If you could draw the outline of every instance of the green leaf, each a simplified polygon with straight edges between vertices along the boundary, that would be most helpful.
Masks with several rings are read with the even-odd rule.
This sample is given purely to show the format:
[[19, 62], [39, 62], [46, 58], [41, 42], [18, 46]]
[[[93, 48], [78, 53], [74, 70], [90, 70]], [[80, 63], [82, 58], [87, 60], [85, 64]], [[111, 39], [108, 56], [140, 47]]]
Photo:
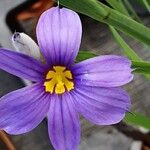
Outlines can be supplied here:
[[150, 1], [148, 4], [148, 1], [146, 0], [142, 0], [143, 3], [149, 12], [150, 12], [150, 3], [149, 5]]
[[[126, 56], [132, 60], [141, 60], [141, 59], [134, 51], [123, 39], [119, 34], [116, 29], [112, 26], [109, 26], [110, 30], [112, 33], [116, 41], [124, 51], [123, 51]], [[126, 7], [125, 7], [123, 2], [121, 1], [123, 0], [107, 0], [108, 3], [114, 8], [120, 12], [128, 16], [131, 16], [128, 13], [127, 9], [126, 11]], [[140, 21], [134, 10], [128, 1], [129, 0], [124, 0], [125, 4], [127, 5], [129, 10], [130, 10], [130, 12], [134, 17], [135, 18]]]
[[141, 6], [146, 9], [145, 5], [142, 0], [136, 0], [140, 5]]
[[96, 0], [60, 0], [60, 3], [65, 6], [76, 11], [86, 15], [96, 20], [107, 24], [112, 26], [121, 31], [131, 36], [148, 45], [150, 45], [150, 29], [128, 17], [113, 9]]
[[93, 57], [97, 56], [97, 55], [89, 51], [79, 51], [78, 56], [77, 54], [76, 62], [79, 62]]
[[146, 74], [150, 74], [150, 62], [142, 61], [143, 62], [137, 61], [132, 61], [132, 68], [136, 69], [132, 72], [137, 73]]
[[137, 68], [149, 68], [150, 70], [150, 62], [146, 61], [141, 61], [143, 62], [137, 61], [132, 61], [132, 67]]
[[147, 117], [138, 113], [127, 113], [124, 120], [126, 123], [136, 125], [141, 126], [147, 129], [150, 129], [150, 117]]
[[128, 16], [129, 16], [129, 14], [122, 1], [123, 0], [106, 0], [113, 8], [122, 13]]
[[139, 18], [134, 9], [130, 3], [129, 0], [124, 0], [124, 2], [129, 12], [131, 17], [141, 23], [142, 23], [141, 19]]
[[141, 61], [141, 58], [134, 52], [135, 51], [130, 48], [130, 47], [123, 39], [119, 34], [117, 31], [116, 29], [115, 31], [115, 28], [111, 26], [109, 26], [110, 29], [116, 41], [124, 51], [123, 52], [129, 59], [134, 60]]
[[142, 22], [136, 13], [134, 9], [128, 0], [107, 0], [108, 3], [115, 9], [121, 13], [136, 20], [141, 23], [142, 23]]

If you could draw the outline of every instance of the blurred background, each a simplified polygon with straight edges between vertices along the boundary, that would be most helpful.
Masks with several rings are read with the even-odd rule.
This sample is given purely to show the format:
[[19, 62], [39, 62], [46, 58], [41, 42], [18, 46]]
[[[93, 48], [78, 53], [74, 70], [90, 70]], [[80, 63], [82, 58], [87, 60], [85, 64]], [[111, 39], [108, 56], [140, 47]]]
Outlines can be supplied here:
[[[81, 118], [82, 126], [82, 136], [81, 143], [78, 150], [150, 150], [150, 133], [147, 129], [133, 125], [128, 125], [123, 122], [113, 126], [96, 126], [88, 122]], [[35, 29], [36, 25], [39, 17], [42, 12], [51, 7], [56, 4], [53, 1], [49, 0], [0, 0], [0, 46], [5, 48], [14, 49], [11, 42], [11, 37], [14, 32], [24, 32], [32, 37], [36, 42]], [[115, 54], [122, 55], [122, 51], [116, 43], [106, 25], [93, 20], [90, 18], [83, 15], [79, 14], [81, 18], [83, 26], [83, 34], [82, 43], [80, 49], [83, 50], [90, 50], [97, 54], [101, 55], [106, 54]], [[0, 150], [53, 150], [53, 147], [51, 146], [47, 131], [47, 123], [46, 118], [38, 127], [29, 133], [22, 135], [16, 136], [12, 136], [8, 135], [11, 141], [11, 142], [5, 137], [4, 132], [0, 132]], [[141, 113], [145, 115], [150, 116], [150, 102], [149, 98], [150, 90], [150, 82], [144, 77], [140, 75], [136, 75], [134, 79], [131, 83], [124, 87], [129, 93], [132, 99], [132, 107], [131, 111], [135, 111]], [[0, 71], [0, 96], [2, 96], [13, 90], [26, 86], [23, 80], [16, 77], [1, 70]], [[146, 46], [141, 44], [137, 41], [124, 35], [122, 35], [126, 41], [140, 56], [146, 60], [150, 60], [150, 54], [148, 50], [150, 48]], [[134, 0], [130, 0], [132, 5], [143, 22], [146, 26], [150, 26], [150, 16], [147, 10], [142, 7], [137, 3], [136, 4]], [[106, 3], [105, 1], [102, 2]]]

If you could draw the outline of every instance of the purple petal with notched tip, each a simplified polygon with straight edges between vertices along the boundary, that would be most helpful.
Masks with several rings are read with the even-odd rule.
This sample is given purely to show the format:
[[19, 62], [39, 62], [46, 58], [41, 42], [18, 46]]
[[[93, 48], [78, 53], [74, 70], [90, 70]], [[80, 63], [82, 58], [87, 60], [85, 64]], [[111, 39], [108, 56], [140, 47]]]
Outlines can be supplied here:
[[83, 86], [79, 84], [77, 85], [75, 90], [71, 92], [72, 98], [74, 101], [77, 111], [82, 114], [85, 118], [96, 124], [103, 125], [108, 125], [117, 123], [121, 121], [124, 117], [126, 112], [128, 111], [131, 104], [130, 102], [130, 98], [127, 93], [123, 90], [119, 88], [106, 88], [87, 86]]
[[42, 14], [37, 25], [37, 29], [36, 30], [38, 42], [42, 53], [44, 56], [48, 64], [53, 65], [71, 65], [76, 57], [77, 54], [80, 46], [82, 30], [81, 23], [79, 16], [73, 11], [66, 8], [53, 7]]
[[12, 52], [14, 51], [4, 49], [0, 49], [0, 69], [4, 70], [10, 73], [19, 77], [27, 79], [33, 81], [41, 81], [43, 78], [43, 74], [47, 68], [46, 66], [37, 60], [31, 57], [17, 52]]
[[26, 87], [10, 93], [0, 99], [0, 129], [5, 130], [7, 133], [15, 135], [25, 133], [30, 131], [36, 127], [46, 116], [49, 108], [50, 98], [50, 96], [46, 94], [42, 87], [41, 84], [36, 84], [29, 87]]
[[104, 87], [114, 87], [121, 86], [129, 82], [133, 79], [133, 75], [131, 73], [132, 71], [131, 66], [131, 62], [127, 58], [119, 56], [111, 55], [103, 55], [105, 56], [100, 56], [86, 60], [74, 65], [72, 68], [73, 73], [76, 81], [80, 82], [80, 84], [84, 85]]
[[76, 150], [78, 145], [80, 141], [80, 127], [79, 118], [76, 111], [75, 110], [72, 100], [68, 94], [69, 93], [66, 93], [60, 96], [56, 95], [52, 95], [49, 112], [48, 113], [48, 122], [49, 136], [53, 145], [55, 149], [56, 150]]

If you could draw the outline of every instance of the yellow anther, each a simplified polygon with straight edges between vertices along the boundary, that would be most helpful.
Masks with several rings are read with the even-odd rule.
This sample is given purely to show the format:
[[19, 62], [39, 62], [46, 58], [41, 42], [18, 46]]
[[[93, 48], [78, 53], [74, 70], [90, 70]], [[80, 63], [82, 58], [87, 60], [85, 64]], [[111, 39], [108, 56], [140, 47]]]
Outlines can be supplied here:
[[54, 77], [54, 73], [56, 72], [52, 71], [49, 71], [46, 76], [46, 79], [50, 79]]
[[55, 85], [55, 79], [53, 79], [44, 83], [46, 93], [47, 92], [53, 93]]
[[56, 94], [61, 94], [65, 92], [65, 90], [64, 83], [60, 82], [61, 83], [56, 84], [55, 91]]
[[63, 94], [66, 90], [69, 91], [73, 89], [74, 89], [74, 84], [72, 80], [73, 79], [71, 71], [67, 70], [66, 71], [66, 67], [60, 66], [55, 66], [54, 65], [53, 70], [51, 70], [47, 73], [46, 77], [46, 81], [44, 83], [46, 93], [47, 92], [59, 94]]
[[64, 72], [65, 77], [70, 78], [68, 79], [72, 79], [72, 75], [70, 71], [68, 71], [68, 70]]
[[64, 79], [65, 85], [68, 91], [72, 90], [73, 88], [74, 90], [74, 83], [69, 81], [70, 80], [65, 79], [65, 81]]

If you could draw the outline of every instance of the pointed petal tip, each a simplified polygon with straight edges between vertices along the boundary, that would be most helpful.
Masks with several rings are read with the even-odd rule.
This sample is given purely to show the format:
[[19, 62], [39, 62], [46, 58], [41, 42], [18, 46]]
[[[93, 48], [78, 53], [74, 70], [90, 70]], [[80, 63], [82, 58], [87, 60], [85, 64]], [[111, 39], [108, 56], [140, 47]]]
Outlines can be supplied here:
[[86, 60], [74, 65], [72, 68], [72, 70], [74, 74], [76, 80], [81, 82], [82, 85], [90, 85], [102, 87], [116, 87], [121, 86], [128, 83], [133, 80], [133, 76], [131, 66], [131, 61], [125, 57], [113, 55], [105, 55], [103, 56], [99, 56]]
[[41, 50], [45, 58], [49, 64], [53, 63], [54, 64], [68, 65], [72, 64], [78, 52], [81, 41], [82, 28], [80, 19], [78, 15], [73, 11], [66, 8], [61, 9], [57, 7], [53, 7], [42, 14], [38, 22], [36, 30], [37, 35], [37, 39]]

